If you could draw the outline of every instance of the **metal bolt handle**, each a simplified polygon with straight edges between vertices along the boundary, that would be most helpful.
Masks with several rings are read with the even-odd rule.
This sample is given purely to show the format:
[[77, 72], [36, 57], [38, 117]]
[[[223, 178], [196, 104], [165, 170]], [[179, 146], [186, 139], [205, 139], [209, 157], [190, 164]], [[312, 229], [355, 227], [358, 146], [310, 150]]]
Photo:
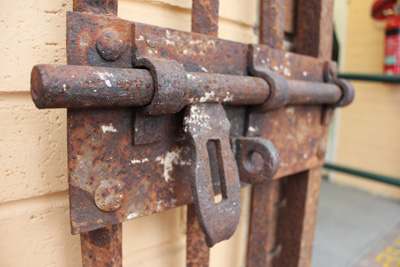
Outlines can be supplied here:
[[[236, 229], [239, 221], [241, 210], [241, 197], [239, 177], [235, 159], [230, 146], [229, 137], [230, 124], [227, 118], [223, 107], [219, 104], [197, 104], [188, 106], [185, 111], [184, 124], [184, 129], [187, 134], [190, 141], [192, 162], [191, 174], [191, 184], [193, 199], [197, 216], [201, 227], [206, 237], [206, 243], [210, 247], [219, 242], [230, 238]], [[217, 172], [220, 180], [220, 188], [223, 199], [220, 203], [215, 203], [213, 189], [210, 154], [207, 148], [208, 142], [214, 142], [216, 149]]]

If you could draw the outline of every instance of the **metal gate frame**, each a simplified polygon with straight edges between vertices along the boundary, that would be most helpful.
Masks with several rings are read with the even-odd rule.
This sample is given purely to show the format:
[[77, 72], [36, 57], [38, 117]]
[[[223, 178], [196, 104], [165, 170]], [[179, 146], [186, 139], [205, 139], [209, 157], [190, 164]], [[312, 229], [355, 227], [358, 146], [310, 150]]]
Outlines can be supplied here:
[[[260, 44], [245, 44], [218, 39], [218, 0], [193, 0], [191, 33], [128, 21], [117, 18], [117, 0], [74, 0], [73, 10], [67, 14], [67, 36], [68, 66], [38, 65], [32, 70], [31, 90], [32, 98], [38, 108], [68, 108], [68, 151], [69, 187], [72, 233], [81, 235], [83, 266], [122, 266], [122, 222], [188, 204], [187, 237], [187, 266], [209, 266], [209, 248], [216, 243], [229, 238], [235, 231], [240, 215], [240, 187], [253, 184], [247, 258], [247, 266], [309, 266], [310, 262], [320, 184], [329, 123], [335, 107], [350, 104], [354, 97], [354, 90], [349, 83], [336, 77], [336, 65], [331, 61], [333, 0], [300, 0], [296, 1], [262, 0], [260, 16]], [[285, 39], [294, 46], [290, 48], [293, 52], [282, 50]], [[223, 195], [220, 203], [213, 200], [217, 194]]]

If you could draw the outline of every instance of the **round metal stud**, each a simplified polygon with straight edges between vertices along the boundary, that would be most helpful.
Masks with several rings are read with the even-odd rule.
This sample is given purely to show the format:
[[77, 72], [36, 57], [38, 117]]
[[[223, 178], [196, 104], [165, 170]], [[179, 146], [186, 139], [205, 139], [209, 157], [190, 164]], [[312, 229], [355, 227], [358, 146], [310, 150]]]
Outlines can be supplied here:
[[120, 55], [125, 51], [126, 47], [123, 39], [117, 30], [116, 30], [112, 28], [107, 28], [103, 30], [102, 30], [97, 38], [96, 43], [96, 47], [102, 58], [109, 61], [113, 61], [119, 58]]
[[96, 206], [100, 209], [104, 211], [112, 211], [117, 210], [120, 206], [123, 199], [123, 190], [122, 192], [123, 187], [121, 182], [114, 180], [106, 180], [101, 182], [99, 186], [96, 188], [95, 193], [94, 199]]

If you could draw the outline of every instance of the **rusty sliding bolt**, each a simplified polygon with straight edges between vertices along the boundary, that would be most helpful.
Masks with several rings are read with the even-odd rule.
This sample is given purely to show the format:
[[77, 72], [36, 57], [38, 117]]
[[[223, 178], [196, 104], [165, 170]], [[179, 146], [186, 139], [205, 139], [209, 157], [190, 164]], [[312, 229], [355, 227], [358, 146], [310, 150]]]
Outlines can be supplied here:
[[[142, 106], [150, 104], [154, 94], [154, 83], [151, 73], [147, 70], [141, 69], [111, 68], [80, 66], [46, 65], [38, 65], [33, 68], [31, 78], [31, 92], [34, 103], [39, 108], [71, 108], [104, 107]], [[187, 94], [186, 98], [187, 104], [210, 102], [238, 105], [244, 105], [261, 104], [269, 96], [269, 88], [266, 82], [261, 78], [207, 73], [186, 73]]]
[[[33, 101], [38, 108], [76, 108], [146, 106], [150, 104], [154, 94], [154, 84], [152, 76], [148, 70], [140, 69], [92, 67], [85, 66], [38, 65], [33, 68], [31, 78], [31, 92]], [[208, 73], [186, 73], [187, 95], [185, 96], [186, 104], [203, 103], [222, 103], [228, 105], [262, 105], [270, 96], [270, 87], [264, 79], [257, 77], [227, 75]], [[336, 104], [342, 97], [342, 89], [338, 85], [323, 83], [292, 80], [288, 80], [287, 104]]]

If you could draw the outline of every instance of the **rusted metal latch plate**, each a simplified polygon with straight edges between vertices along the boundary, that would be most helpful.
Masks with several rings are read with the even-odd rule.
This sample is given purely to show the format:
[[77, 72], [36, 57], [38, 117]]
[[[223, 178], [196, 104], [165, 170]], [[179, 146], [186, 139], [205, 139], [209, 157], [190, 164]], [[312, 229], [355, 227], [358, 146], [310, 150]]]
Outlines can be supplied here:
[[[333, 106], [349, 104], [353, 98], [351, 86], [326, 75], [326, 61], [273, 49], [263, 45], [248, 45], [219, 39], [215, 37], [179, 31], [122, 20], [112, 15], [101, 15], [69, 12], [67, 22], [68, 66], [36, 66], [32, 73], [32, 97], [39, 108], [61, 107], [68, 108], [68, 155], [72, 233], [82, 233], [194, 202], [199, 220], [210, 246], [232, 235], [237, 225], [240, 212], [240, 181], [255, 184], [305, 170], [322, 164], [325, 146], [324, 138], [327, 128], [321, 122], [321, 105]], [[222, 194], [222, 201], [215, 204], [214, 195]]]

